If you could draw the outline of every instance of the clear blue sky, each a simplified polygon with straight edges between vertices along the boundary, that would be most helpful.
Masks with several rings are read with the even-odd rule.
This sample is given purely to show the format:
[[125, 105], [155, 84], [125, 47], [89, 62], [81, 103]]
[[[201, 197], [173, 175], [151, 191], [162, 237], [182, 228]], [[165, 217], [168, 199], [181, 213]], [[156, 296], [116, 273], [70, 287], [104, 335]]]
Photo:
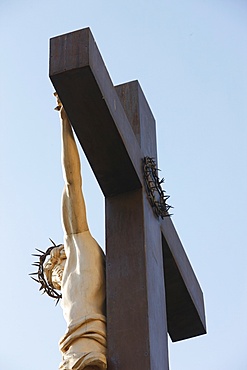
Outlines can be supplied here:
[[[57, 369], [60, 358], [57, 342], [64, 332], [65, 325], [60, 306], [54, 307], [53, 301], [46, 296], [40, 296], [37, 285], [29, 279], [34, 248], [47, 249], [50, 237], [58, 243], [63, 238], [60, 220], [60, 198], [63, 185], [60, 162], [60, 126], [53, 96], [53, 88], [48, 77], [48, 41], [51, 37], [89, 26], [94, 35], [114, 84], [138, 79], [145, 93], [157, 122], [159, 164], [174, 211], [173, 220], [205, 295], [208, 335], [169, 345], [171, 370], [247, 370], [246, 346], [247, 342], [247, 239], [246, 235], [247, 183], [246, 159], [247, 155], [247, 4], [245, 0], [131, 1], [63, 1], [34, 1], [0, 0], [0, 31], [1, 43], [0, 76], [1, 129], [0, 140], [0, 205], [1, 259], [0, 264], [1, 294], [0, 319], [0, 370], [30, 370]], [[104, 200], [82, 153], [84, 184], [91, 231], [104, 248]]]

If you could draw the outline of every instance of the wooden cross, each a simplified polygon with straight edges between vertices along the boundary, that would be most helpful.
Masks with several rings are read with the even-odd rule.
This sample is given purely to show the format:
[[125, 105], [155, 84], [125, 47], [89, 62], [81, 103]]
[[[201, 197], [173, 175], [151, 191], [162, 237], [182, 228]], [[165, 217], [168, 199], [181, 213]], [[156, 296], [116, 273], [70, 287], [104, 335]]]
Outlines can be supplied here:
[[206, 333], [204, 305], [202, 292], [170, 217], [162, 219], [155, 216], [145, 191], [142, 164], [143, 158], [147, 156], [157, 159], [156, 144], [155, 121], [139, 84], [135, 81], [114, 87], [89, 28], [76, 31], [50, 39], [50, 78], [63, 104], [83, 149], [105, 196], [106, 222], [106, 254], [108, 370], [168, 370], [168, 354], [167, 331], [174, 342]]

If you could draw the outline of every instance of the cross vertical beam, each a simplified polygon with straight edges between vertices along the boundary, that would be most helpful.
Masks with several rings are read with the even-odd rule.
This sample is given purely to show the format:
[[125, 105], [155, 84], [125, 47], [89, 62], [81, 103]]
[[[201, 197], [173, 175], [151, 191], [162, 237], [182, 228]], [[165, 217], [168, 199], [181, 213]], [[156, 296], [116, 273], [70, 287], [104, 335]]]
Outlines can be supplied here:
[[[168, 369], [167, 330], [164, 279], [160, 226], [156, 219], [150, 206], [144, 188], [122, 193], [113, 197], [106, 197], [107, 263], [107, 299], [109, 362], [109, 370], [120, 369]], [[155, 121], [137, 81], [115, 87], [117, 92], [140, 145], [148, 156], [156, 158], [156, 144]]]

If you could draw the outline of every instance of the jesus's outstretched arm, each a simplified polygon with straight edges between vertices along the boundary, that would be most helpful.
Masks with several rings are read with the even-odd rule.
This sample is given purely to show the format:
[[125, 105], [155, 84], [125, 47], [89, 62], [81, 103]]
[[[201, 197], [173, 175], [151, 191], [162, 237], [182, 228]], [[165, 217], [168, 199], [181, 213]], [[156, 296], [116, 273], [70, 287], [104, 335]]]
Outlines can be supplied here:
[[88, 231], [88, 227], [86, 215], [86, 211], [84, 199], [82, 192], [82, 180], [80, 170], [80, 161], [78, 152], [70, 122], [64, 108], [61, 103], [56, 93], [55, 94], [58, 104], [57, 110], [60, 110], [61, 127], [62, 137], [62, 161], [63, 175], [65, 183], [65, 186], [62, 198], [62, 221], [65, 234], [75, 234]]

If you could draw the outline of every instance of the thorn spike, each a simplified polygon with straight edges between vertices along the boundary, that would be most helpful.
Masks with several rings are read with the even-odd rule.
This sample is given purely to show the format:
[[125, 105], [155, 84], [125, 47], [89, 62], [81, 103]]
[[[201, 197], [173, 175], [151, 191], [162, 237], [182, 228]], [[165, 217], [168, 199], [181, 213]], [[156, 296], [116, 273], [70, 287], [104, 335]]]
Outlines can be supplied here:
[[36, 248], [35, 248], [37, 251], [43, 254], [44, 254], [46, 253], [41, 250]]
[[56, 245], [54, 241], [50, 238], [49, 239], [54, 246], [56, 247]]
[[39, 280], [38, 280], [31, 276], [31, 280], [32, 279], [38, 283], [40, 283]]

